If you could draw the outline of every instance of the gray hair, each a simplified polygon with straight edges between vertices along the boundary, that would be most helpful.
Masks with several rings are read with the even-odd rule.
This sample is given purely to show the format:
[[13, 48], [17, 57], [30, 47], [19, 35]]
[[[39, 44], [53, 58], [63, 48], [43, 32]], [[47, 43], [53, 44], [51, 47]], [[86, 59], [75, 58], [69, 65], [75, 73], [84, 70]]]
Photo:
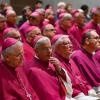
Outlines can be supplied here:
[[60, 44], [63, 43], [64, 39], [65, 38], [69, 38], [69, 36], [67, 35], [62, 35], [52, 46], [52, 47], [55, 52], [56, 47]]
[[86, 38], [91, 38], [91, 32], [94, 31], [96, 32], [96, 30], [92, 29], [88, 29], [87, 31], [83, 33], [82, 40], [81, 41], [81, 45], [85, 45]]
[[67, 20], [72, 19], [72, 15], [69, 13], [65, 13], [63, 17], [60, 19], [60, 25], [61, 23], [61, 22], [65, 20], [66, 19]]
[[3, 39], [5, 39], [9, 37], [15, 38], [12, 36], [15, 34], [19, 34], [21, 39], [21, 36], [18, 30], [13, 28], [8, 32], [8, 33], [3, 35]]
[[6, 21], [7, 19], [4, 15], [0, 14], [0, 21]]
[[46, 31], [47, 31], [52, 28], [54, 28], [55, 29], [53, 25], [51, 24], [46, 24], [48, 25], [44, 26], [43, 33]]
[[80, 13], [84, 13], [84, 12], [82, 9], [78, 9], [78, 10]]
[[50, 39], [49, 38], [44, 36], [44, 37], [39, 39], [36, 43], [34, 47], [36, 49], [40, 46], [48, 42], [50, 42]]
[[65, 7], [66, 5], [66, 3], [64, 2], [60, 2], [57, 4], [57, 8], [61, 8], [62, 6]]
[[23, 46], [23, 43], [19, 41], [17, 43], [9, 47], [2, 51], [2, 59], [4, 60], [5, 57], [9, 54], [15, 54], [16, 52], [14, 50], [15, 47], [18, 46]]
[[[40, 33], [41, 35], [41, 30], [37, 27], [34, 29], [32, 30], [26, 34], [25, 33], [26, 38], [31, 35], [33, 34], [36, 35], [38, 33], [39, 34], [38, 31], [39, 31], [40, 31]], [[37, 32], [37, 30], [35, 29], [39, 29], [38, 30]]]

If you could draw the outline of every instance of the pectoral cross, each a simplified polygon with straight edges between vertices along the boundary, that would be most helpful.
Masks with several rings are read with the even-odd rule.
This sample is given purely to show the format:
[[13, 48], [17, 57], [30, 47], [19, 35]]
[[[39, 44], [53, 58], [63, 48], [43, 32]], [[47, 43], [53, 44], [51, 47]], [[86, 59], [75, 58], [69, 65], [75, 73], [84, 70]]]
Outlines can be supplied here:
[[27, 98], [28, 96], [29, 100], [32, 100], [32, 95], [29, 93], [27, 93]]

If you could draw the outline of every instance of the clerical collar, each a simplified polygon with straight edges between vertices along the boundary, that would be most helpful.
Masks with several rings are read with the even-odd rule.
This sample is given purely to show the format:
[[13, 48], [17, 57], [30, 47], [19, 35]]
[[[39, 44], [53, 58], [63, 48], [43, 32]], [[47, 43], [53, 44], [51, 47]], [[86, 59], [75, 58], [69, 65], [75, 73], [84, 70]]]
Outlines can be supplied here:
[[69, 64], [69, 59], [65, 58], [57, 53], [54, 53], [57, 55], [54, 55], [58, 57], [56, 58], [60, 58], [59, 59], [64, 61], [65, 62]]
[[3, 63], [4, 65], [6, 70], [10, 73], [12, 73], [13, 76], [16, 77], [16, 69], [17, 68], [13, 67], [8, 66], [4, 61]]
[[46, 65], [47, 68], [49, 64], [49, 62], [44, 61], [40, 60], [35, 54], [35, 57], [34, 57], [36, 61], [37, 61], [41, 64]]
[[82, 30], [84, 29], [84, 25], [81, 25], [81, 26], [77, 24], [75, 24], [76, 27]]
[[93, 26], [97, 27], [99, 25], [92, 20], [91, 22], [93, 25]]
[[16, 27], [18, 26], [9, 22], [7, 22], [8, 27], [18, 28]]
[[88, 52], [83, 48], [81, 48], [82, 51], [86, 54], [87, 54], [88, 57], [92, 58], [93, 54], [91, 54]]
[[64, 34], [68, 34], [68, 30], [63, 28], [64, 27], [60, 26], [61, 30], [63, 30]]

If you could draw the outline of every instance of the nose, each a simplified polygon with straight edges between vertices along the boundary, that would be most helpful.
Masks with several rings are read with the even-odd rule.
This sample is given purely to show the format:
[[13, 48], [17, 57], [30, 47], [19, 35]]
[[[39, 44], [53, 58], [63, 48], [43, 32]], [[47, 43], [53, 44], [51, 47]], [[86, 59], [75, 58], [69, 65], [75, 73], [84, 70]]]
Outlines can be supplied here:
[[52, 51], [52, 48], [48, 48], [48, 50], [51, 54]]
[[56, 30], [54, 30], [54, 33], [56, 33]]
[[47, 49], [48, 54], [52, 54], [52, 49], [50, 48]]
[[100, 38], [98, 38], [98, 42], [100, 43]]
[[69, 43], [68, 47], [71, 48], [73, 48], [73, 44], [71, 43]]

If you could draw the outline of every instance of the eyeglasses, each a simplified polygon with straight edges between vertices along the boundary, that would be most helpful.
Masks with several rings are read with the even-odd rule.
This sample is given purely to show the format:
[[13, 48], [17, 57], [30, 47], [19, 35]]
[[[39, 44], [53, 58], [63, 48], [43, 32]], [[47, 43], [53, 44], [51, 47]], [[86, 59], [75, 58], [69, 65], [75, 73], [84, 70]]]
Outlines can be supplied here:
[[13, 38], [16, 38], [14, 39], [21, 40], [21, 36], [17, 36]]
[[55, 29], [48, 29], [45, 31], [55, 31]]
[[100, 38], [99, 36], [90, 38], [88, 39], [94, 39], [99, 40]]
[[46, 48], [40, 48], [38, 49], [44, 52], [46, 52], [50, 50], [51, 52], [52, 50], [52, 48], [50, 47]]
[[70, 47], [68, 46], [72, 46], [72, 43], [70, 42], [66, 42], [62, 44], [58, 44], [60, 45], [66, 47], [64, 46]]
[[2, 23], [6, 22], [6, 20], [2, 20], [1, 22], [0, 20], [0, 23]]

